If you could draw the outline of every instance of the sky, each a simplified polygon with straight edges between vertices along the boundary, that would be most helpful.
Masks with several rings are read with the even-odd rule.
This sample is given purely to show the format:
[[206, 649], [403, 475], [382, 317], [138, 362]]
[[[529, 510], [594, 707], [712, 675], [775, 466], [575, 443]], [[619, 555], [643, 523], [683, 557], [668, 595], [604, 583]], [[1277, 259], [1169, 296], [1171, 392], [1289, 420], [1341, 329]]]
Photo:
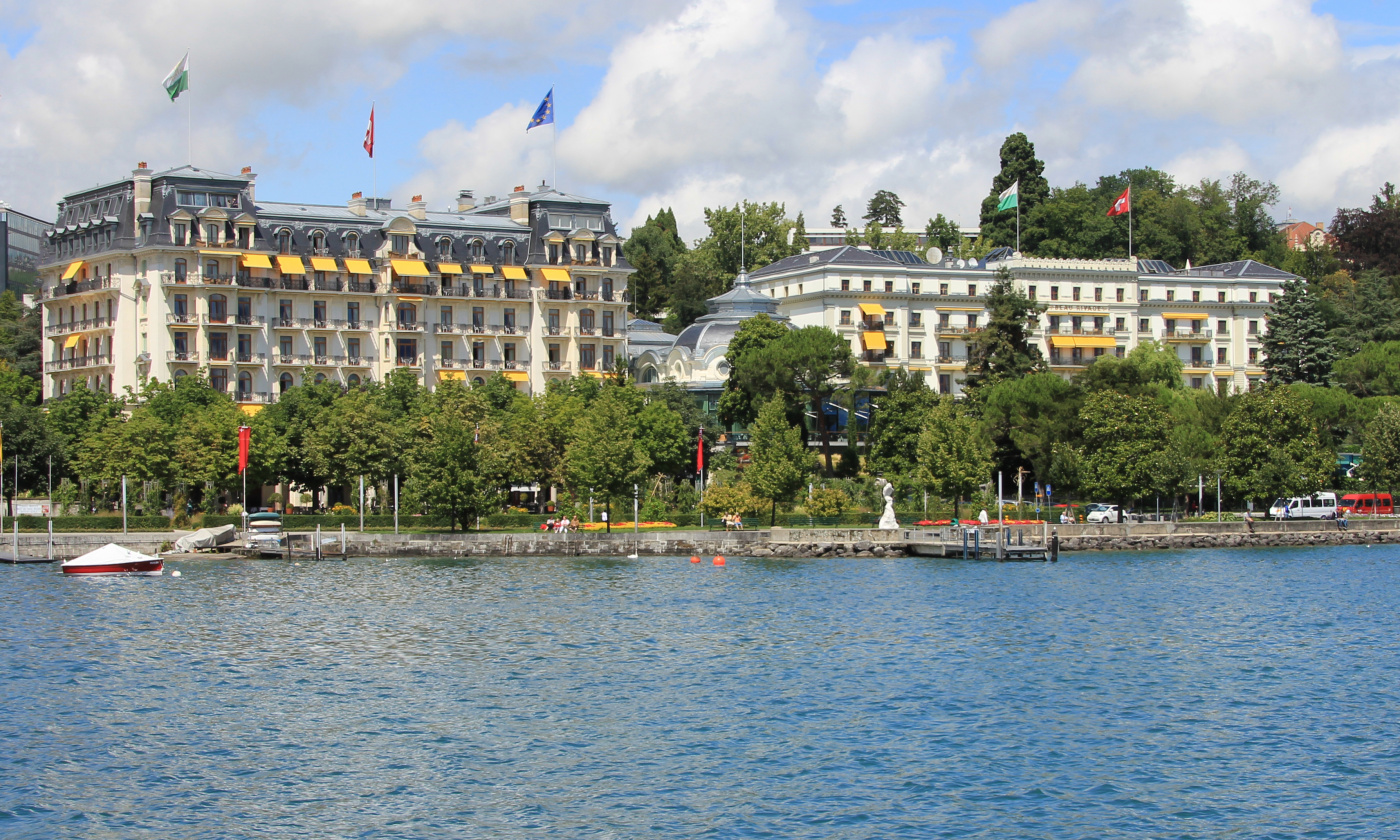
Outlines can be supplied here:
[[[1056, 187], [1135, 167], [1158, 167], [1186, 184], [1243, 171], [1281, 187], [1274, 216], [1329, 222], [1338, 207], [1363, 206], [1385, 181], [1400, 181], [1400, 4], [1389, 0], [963, 0], [948, 3], [878, 0], [423, 0], [387, 5], [377, 0], [215, 3], [165, 0], [0, 0], [0, 201], [48, 219], [62, 194], [124, 177], [142, 160], [158, 169], [187, 164], [230, 173], [252, 166], [260, 200], [339, 204], [358, 191], [390, 196], [398, 207], [422, 193], [432, 209], [453, 206], [459, 189], [473, 189], [478, 199], [547, 181], [568, 192], [610, 200], [624, 230], [671, 206], [687, 240], [705, 235], [704, 209], [746, 199], [781, 202], [811, 228], [827, 226], [834, 205], [858, 219], [876, 189], [894, 190], [906, 203], [904, 222], [913, 229], [938, 212], [970, 227], [998, 169], [998, 148], [1009, 132], [1026, 132]], [[188, 50], [191, 89], [172, 104], [160, 82]], [[524, 131], [530, 115], [552, 86], [557, 124]], [[361, 148], [371, 104], [377, 111], [375, 162]]]

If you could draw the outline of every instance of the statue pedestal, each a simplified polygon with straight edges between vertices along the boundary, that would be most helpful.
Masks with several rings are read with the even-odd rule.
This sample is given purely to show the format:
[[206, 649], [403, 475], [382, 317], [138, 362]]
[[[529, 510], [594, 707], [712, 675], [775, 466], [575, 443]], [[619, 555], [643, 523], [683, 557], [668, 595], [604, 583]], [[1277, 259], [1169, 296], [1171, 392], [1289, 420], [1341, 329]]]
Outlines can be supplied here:
[[887, 503], [885, 510], [878, 524], [878, 529], [883, 530], [897, 530], [899, 526], [895, 516], [892, 503]]

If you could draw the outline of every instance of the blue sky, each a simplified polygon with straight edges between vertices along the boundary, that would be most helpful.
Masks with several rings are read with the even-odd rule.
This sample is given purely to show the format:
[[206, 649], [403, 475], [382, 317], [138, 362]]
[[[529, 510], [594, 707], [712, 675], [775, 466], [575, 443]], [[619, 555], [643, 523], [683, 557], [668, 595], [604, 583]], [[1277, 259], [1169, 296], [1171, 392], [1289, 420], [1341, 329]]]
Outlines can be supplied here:
[[[485, 196], [557, 176], [561, 188], [611, 199], [620, 222], [633, 225], [662, 205], [674, 207], [687, 237], [702, 236], [704, 208], [747, 198], [781, 201], [819, 227], [836, 204], [859, 209], [877, 188], [904, 196], [911, 227], [939, 211], [969, 225], [997, 167], [997, 148], [1009, 131], [1025, 131], [1036, 145], [1052, 184], [1065, 185], [1134, 166], [1156, 166], [1189, 183], [1241, 170], [1279, 183], [1284, 196], [1274, 213], [1325, 221], [1338, 207], [1365, 203], [1384, 180], [1400, 181], [1400, 4], [1361, 0], [1157, 0], [1049, 0], [943, 3], [902, 0], [583, 0], [521, 4], [425, 0], [393, 9], [371, 0], [287, 4], [254, 0], [239, 7], [165, 0], [48, 4], [0, 0], [0, 199], [43, 216], [64, 192], [123, 176], [140, 160], [162, 168], [187, 162], [187, 114], [191, 114], [195, 164], [228, 172], [253, 165], [261, 198], [336, 203], [372, 186], [371, 164], [359, 147], [371, 101], [377, 103], [379, 191], [402, 205], [415, 192], [444, 207], [465, 187]], [[158, 82], [191, 46], [191, 91], [172, 105]], [[556, 158], [550, 128], [523, 131], [530, 113], [552, 85], [559, 117]]]

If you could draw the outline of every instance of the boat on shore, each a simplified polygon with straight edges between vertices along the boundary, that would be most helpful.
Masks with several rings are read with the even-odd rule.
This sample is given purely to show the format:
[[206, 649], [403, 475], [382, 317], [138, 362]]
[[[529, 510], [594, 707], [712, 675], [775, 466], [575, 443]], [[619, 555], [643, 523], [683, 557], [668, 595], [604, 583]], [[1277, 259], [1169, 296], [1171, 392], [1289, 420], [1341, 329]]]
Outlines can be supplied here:
[[123, 575], [156, 576], [163, 574], [163, 562], [161, 558], [143, 554], [113, 543], [109, 543], [101, 547], [78, 557], [65, 561], [61, 565], [61, 569], [64, 574], [101, 575]]
[[263, 557], [281, 557], [285, 554], [286, 536], [283, 530], [281, 516], [274, 512], [252, 513], [248, 518], [245, 547]]

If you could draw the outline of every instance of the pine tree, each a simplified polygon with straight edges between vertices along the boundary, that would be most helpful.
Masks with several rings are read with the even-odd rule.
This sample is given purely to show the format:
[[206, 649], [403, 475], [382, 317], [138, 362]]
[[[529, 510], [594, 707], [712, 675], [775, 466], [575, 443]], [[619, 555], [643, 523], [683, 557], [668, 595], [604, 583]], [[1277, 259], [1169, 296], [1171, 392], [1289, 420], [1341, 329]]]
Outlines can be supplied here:
[[1007, 379], [1018, 378], [1043, 367], [1044, 359], [1038, 347], [1031, 342], [1030, 325], [1042, 309], [1016, 289], [1010, 272], [1003, 267], [998, 270], [993, 286], [988, 290], [986, 304], [989, 314], [987, 327], [970, 340], [967, 368], [969, 374], [963, 387], [974, 398], [981, 387]]
[[867, 212], [864, 217], [868, 221], [877, 223], [884, 227], [896, 228], [902, 226], [901, 209], [906, 205], [894, 192], [882, 189], [877, 191], [868, 203]]
[[1327, 326], [1320, 309], [1319, 302], [1301, 279], [1295, 279], [1283, 283], [1283, 295], [1276, 300], [1269, 313], [1264, 341], [1265, 357], [1264, 366], [1268, 381], [1283, 384], [1299, 381], [1317, 385], [1328, 385], [1337, 352], [1327, 334]]
[[792, 246], [793, 250], [799, 253], [809, 250], [810, 244], [807, 238], [803, 213], [799, 212], [795, 224], [792, 242]]
[[1047, 180], [1043, 175], [1044, 163], [1036, 158], [1034, 146], [1024, 133], [1018, 132], [1007, 137], [1000, 150], [1001, 169], [994, 178], [989, 195], [982, 202], [980, 220], [982, 234], [995, 246], [1012, 246], [1016, 245], [1016, 212], [1009, 210], [1001, 212], [997, 211], [999, 193], [1019, 181], [1018, 199], [1023, 225], [1030, 212], [1050, 196], [1050, 188]]
[[833, 209], [831, 219], [831, 224], [833, 228], [840, 228], [844, 229], [847, 225], [847, 220], [842, 205], [838, 204]]

